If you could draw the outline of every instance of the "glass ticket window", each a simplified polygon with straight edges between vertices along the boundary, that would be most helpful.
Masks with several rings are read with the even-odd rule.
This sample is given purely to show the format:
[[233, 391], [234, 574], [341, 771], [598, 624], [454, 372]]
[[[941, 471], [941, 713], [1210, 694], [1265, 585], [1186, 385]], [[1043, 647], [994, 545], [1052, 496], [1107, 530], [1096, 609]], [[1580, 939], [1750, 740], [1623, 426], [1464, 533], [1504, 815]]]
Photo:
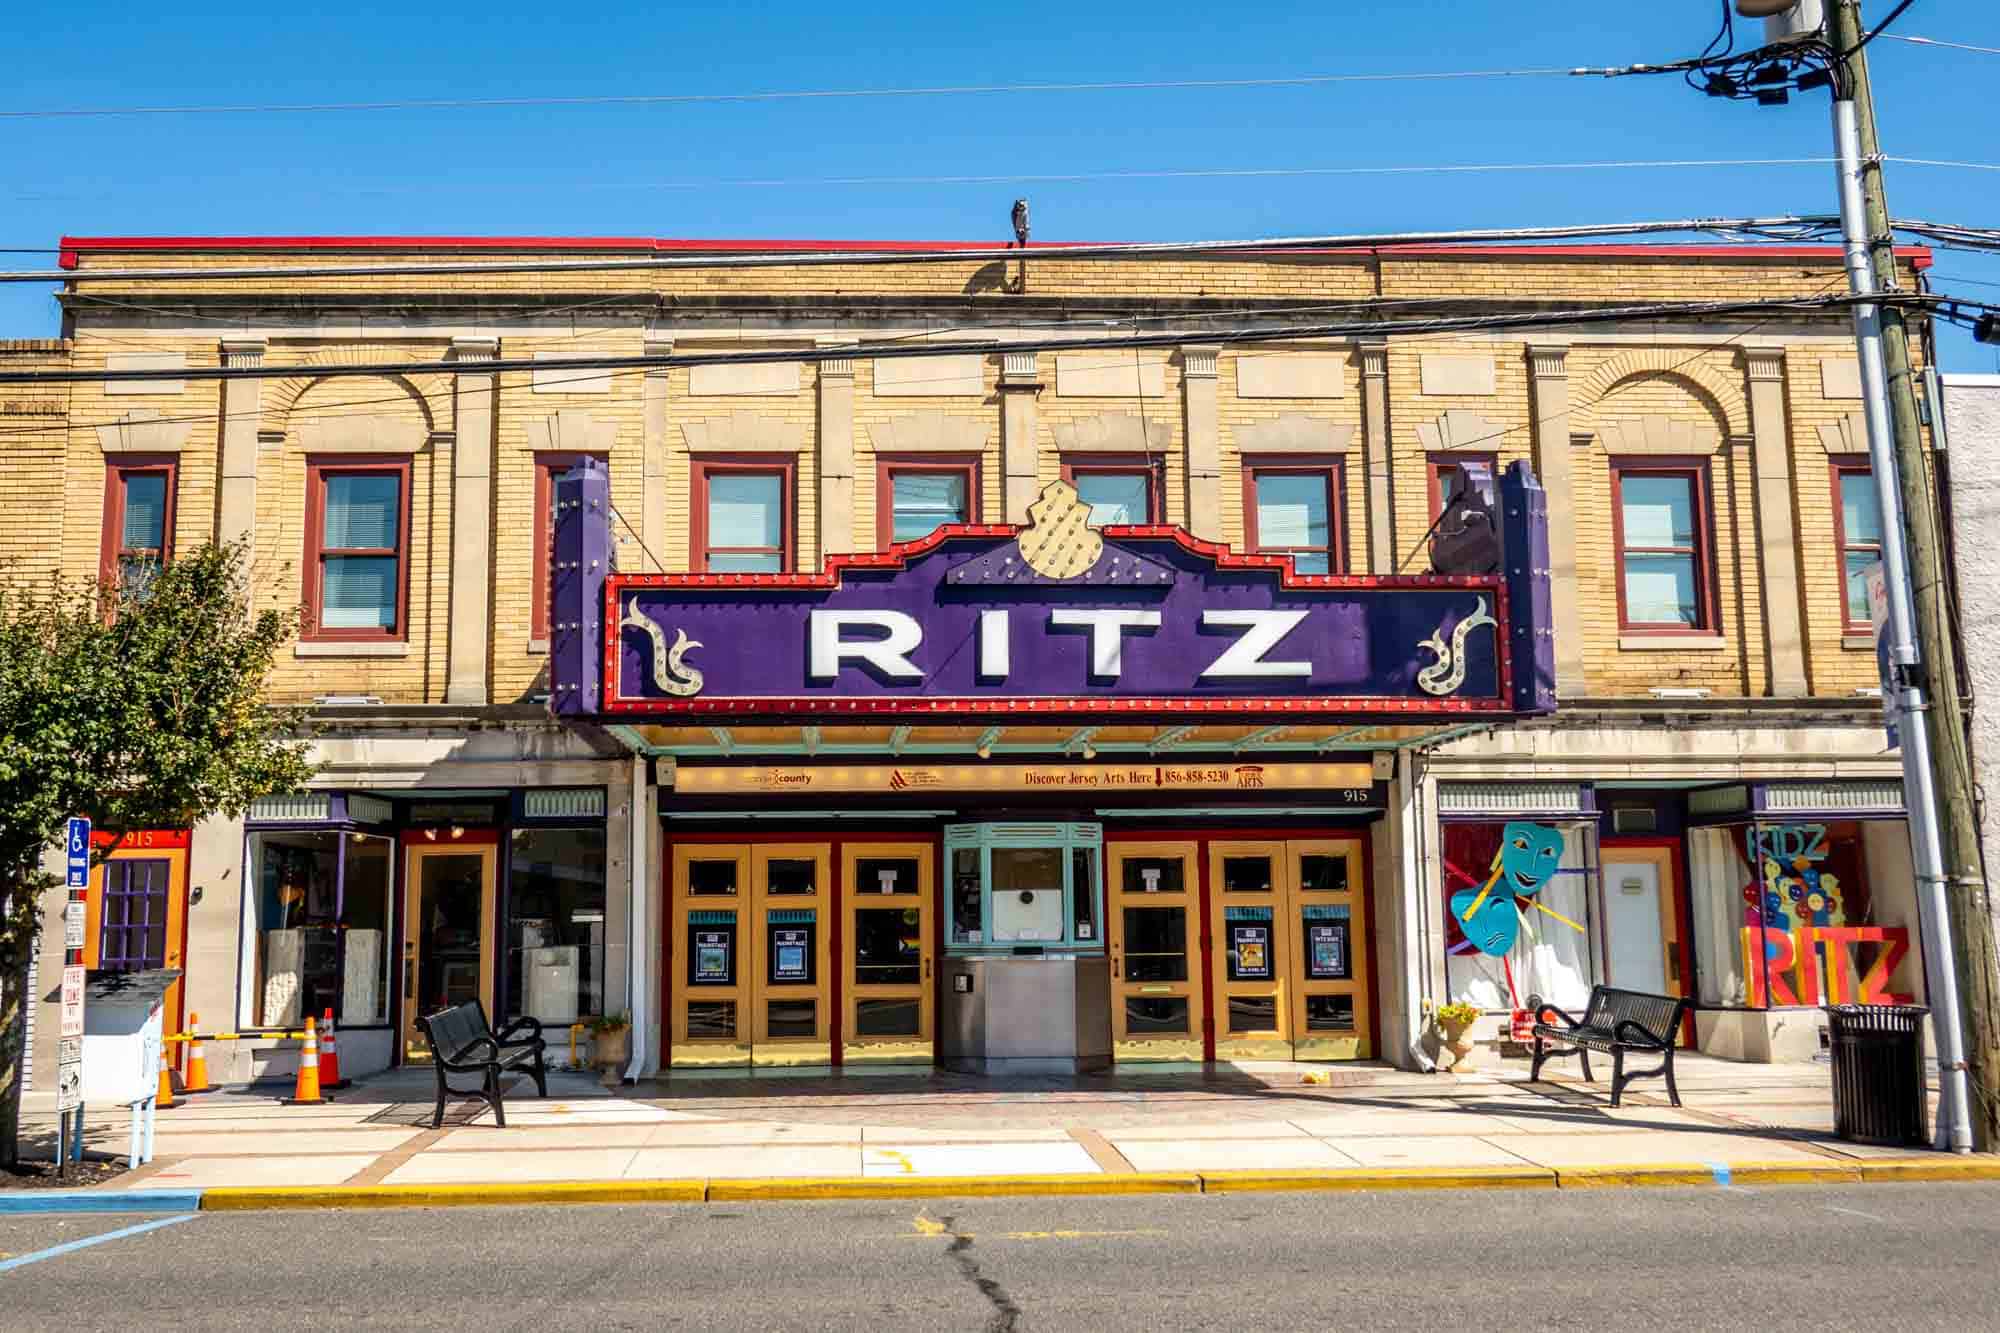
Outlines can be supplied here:
[[953, 825], [946, 830], [947, 863], [951, 873], [949, 950], [958, 953], [1096, 952], [1103, 947], [1102, 877], [1100, 871], [1101, 827], [1095, 824], [1022, 824]]

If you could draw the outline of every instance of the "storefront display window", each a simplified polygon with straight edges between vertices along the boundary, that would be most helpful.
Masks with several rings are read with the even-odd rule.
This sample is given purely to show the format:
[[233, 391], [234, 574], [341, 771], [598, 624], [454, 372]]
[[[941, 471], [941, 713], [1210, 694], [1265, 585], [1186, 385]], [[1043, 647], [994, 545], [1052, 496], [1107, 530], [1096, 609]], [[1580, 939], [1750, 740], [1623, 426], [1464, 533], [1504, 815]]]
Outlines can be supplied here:
[[529, 1016], [551, 1026], [563, 1026], [604, 1011], [606, 924], [606, 834], [602, 827], [588, 828], [517, 828], [510, 834], [506, 941], [510, 953], [505, 1010], [508, 1017]]
[[350, 1026], [380, 1025], [388, 1021], [388, 975], [394, 843], [390, 839], [356, 831], [316, 830], [257, 832], [250, 837], [257, 947], [253, 1014], [263, 1027], [289, 1028], [331, 1010], [340, 1023]]
[[1596, 894], [1597, 865], [1594, 827], [1583, 821], [1446, 822], [1441, 829], [1447, 956], [1447, 983], [1451, 999], [1494, 1011], [1524, 1008], [1532, 995], [1567, 1009], [1583, 1005], [1601, 974], [1593, 944], [1591, 903]]
[[1761, 821], [1692, 829], [1689, 836], [1698, 998], [1703, 1006], [1759, 1009], [1837, 1003], [1907, 1003], [1922, 993], [1920, 962], [1914, 951], [1915, 901], [1905, 822], [1879, 820]]

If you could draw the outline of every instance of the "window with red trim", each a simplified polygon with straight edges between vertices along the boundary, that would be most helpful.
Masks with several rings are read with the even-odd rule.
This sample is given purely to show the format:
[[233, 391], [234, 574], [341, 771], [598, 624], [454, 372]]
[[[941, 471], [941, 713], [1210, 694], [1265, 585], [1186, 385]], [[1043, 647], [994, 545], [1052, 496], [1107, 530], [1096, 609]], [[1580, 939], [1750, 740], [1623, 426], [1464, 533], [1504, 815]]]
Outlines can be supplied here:
[[1471, 463], [1483, 465], [1497, 480], [1497, 460], [1494, 454], [1455, 454], [1430, 454], [1428, 461], [1428, 499], [1430, 520], [1434, 523], [1446, 508], [1463, 490], [1465, 478], [1464, 464]]
[[1281, 463], [1250, 463], [1244, 469], [1245, 542], [1248, 549], [1258, 553], [1291, 555], [1297, 574], [1333, 574], [1346, 572], [1344, 508], [1344, 464], [1338, 460], [1288, 460]]
[[1642, 633], [1714, 632], [1716, 624], [1712, 586], [1712, 556], [1705, 463], [1647, 461], [1643, 463], [1614, 461], [1611, 468], [1614, 540], [1618, 564], [1618, 601], [1621, 629]]
[[308, 622], [306, 638], [317, 641], [400, 640], [407, 636], [407, 561], [410, 508], [410, 460], [328, 458], [309, 458], [304, 591]]
[[942, 525], [979, 522], [980, 473], [977, 459], [944, 455], [900, 455], [877, 457], [877, 541], [879, 550], [893, 542], [918, 541]]
[[1883, 528], [1878, 494], [1867, 457], [1858, 455], [1836, 457], [1831, 461], [1836, 545], [1843, 588], [1842, 611], [1844, 629], [1857, 632], [1873, 632], [1873, 623], [1866, 577], [1869, 567], [1882, 559]]
[[177, 460], [170, 456], [150, 457], [123, 456], [108, 463], [99, 574], [104, 585], [122, 587], [134, 595], [142, 595], [146, 582], [170, 558], [177, 486]]
[[602, 454], [562, 453], [536, 453], [534, 465], [534, 535], [532, 581], [531, 637], [538, 640], [548, 638], [550, 621], [550, 572], [552, 567], [555, 490], [555, 480], [588, 456], [608, 465], [608, 459]]
[[691, 563], [697, 571], [727, 573], [782, 573], [794, 569], [796, 537], [793, 510], [794, 464], [789, 460], [703, 458], [695, 461], [692, 471]]
[[1060, 475], [1077, 491], [1080, 499], [1091, 508], [1089, 523], [1094, 527], [1118, 524], [1154, 524], [1163, 522], [1161, 468], [1155, 461], [1142, 456], [1107, 456], [1084, 462], [1063, 461]]

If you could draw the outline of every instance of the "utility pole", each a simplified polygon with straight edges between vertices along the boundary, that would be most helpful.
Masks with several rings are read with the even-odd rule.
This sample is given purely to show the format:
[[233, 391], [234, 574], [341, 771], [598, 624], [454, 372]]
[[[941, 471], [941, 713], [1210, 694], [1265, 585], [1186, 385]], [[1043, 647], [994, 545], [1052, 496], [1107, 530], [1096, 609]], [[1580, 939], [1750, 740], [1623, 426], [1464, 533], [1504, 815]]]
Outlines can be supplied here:
[[[1901, 306], [1855, 306], [1871, 462], [1882, 507], [1890, 637], [1885, 702], [1899, 727], [1920, 914], [1926, 919], [1926, 948], [1941, 1089], [1940, 1137], [1956, 1150], [2000, 1151], [2000, 979], [1996, 978], [1993, 921], [1982, 867], [1975, 800], [1933, 480], [1921, 430], [1906, 320]], [[1839, 166], [1843, 229], [1852, 289], [1857, 296], [1891, 292], [1899, 285], [1882, 169], [1858, 0], [1831, 0], [1826, 40], [1836, 54], [1833, 117]]]

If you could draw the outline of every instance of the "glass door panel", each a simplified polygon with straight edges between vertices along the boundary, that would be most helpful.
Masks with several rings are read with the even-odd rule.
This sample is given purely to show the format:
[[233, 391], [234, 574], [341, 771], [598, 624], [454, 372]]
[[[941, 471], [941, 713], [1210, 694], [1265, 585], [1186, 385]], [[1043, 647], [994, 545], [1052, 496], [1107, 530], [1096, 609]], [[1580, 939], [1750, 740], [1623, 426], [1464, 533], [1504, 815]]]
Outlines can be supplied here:
[[1370, 987], [1366, 967], [1367, 901], [1361, 892], [1363, 860], [1359, 838], [1294, 841], [1285, 844], [1293, 889], [1288, 906], [1286, 930], [1292, 941], [1293, 1058], [1301, 1060], [1340, 1060], [1370, 1057]]
[[412, 846], [408, 851], [404, 946], [404, 1019], [406, 1058], [428, 1062], [429, 1046], [416, 1026], [416, 1019], [473, 999], [482, 1003], [491, 1021], [493, 1010], [496, 860], [494, 845], [442, 847]]
[[1294, 1032], [1292, 960], [1295, 951], [1285, 928], [1294, 868], [1283, 842], [1211, 842], [1211, 979], [1216, 1000], [1216, 1059], [1293, 1059]]
[[752, 968], [749, 921], [750, 849], [744, 845], [677, 844], [672, 849], [672, 959], [669, 1065], [674, 1068], [747, 1067], [751, 1061]]
[[931, 913], [934, 895], [932, 846], [921, 843], [850, 844], [844, 848], [842, 881], [846, 888], [843, 1064], [931, 1064], [934, 1059], [934, 1011]]
[[750, 888], [756, 927], [752, 944], [754, 959], [752, 1065], [823, 1065], [831, 1063], [830, 962], [831, 891], [829, 847], [825, 844], [757, 844], [750, 848]]
[[1107, 921], [1111, 971], [1114, 1059], [1123, 1062], [1200, 1061], [1203, 1057], [1204, 1006], [1199, 953], [1199, 896], [1195, 843], [1108, 843]]

